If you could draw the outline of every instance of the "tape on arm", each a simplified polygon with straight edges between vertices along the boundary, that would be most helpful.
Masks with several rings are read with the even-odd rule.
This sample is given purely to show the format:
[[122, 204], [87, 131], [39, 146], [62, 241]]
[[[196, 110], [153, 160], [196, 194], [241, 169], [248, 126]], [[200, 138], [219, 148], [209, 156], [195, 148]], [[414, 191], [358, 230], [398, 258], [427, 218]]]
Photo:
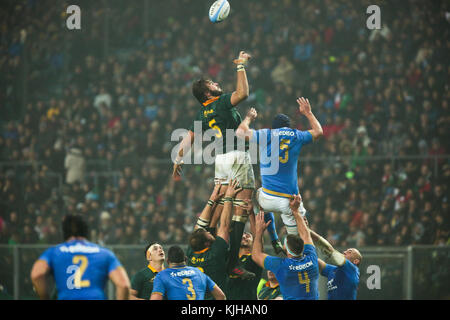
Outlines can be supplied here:
[[345, 261], [345, 258], [343, 254], [335, 250], [334, 250], [331, 255], [330, 260], [329, 258], [330, 264], [332, 264], [337, 266], [341, 266], [344, 265]]
[[330, 264], [341, 266], [345, 263], [345, 258], [343, 254], [335, 250], [334, 249], [330, 243], [325, 239], [323, 237], [319, 236], [319, 238], [316, 244], [317, 246], [321, 251], [329, 260]]

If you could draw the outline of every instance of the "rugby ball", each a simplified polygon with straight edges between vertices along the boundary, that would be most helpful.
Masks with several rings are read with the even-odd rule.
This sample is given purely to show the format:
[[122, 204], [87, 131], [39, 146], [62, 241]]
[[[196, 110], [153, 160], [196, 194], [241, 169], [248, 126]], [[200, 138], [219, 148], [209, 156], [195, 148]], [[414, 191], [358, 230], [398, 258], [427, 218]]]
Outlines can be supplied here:
[[228, 1], [226, 0], [216, 0], [211, 6], [209, 12], [209, 17], [210, 21], [214, 23], [218, 23], [224, 20], [228, 17], [230, 10], [230, 5]]

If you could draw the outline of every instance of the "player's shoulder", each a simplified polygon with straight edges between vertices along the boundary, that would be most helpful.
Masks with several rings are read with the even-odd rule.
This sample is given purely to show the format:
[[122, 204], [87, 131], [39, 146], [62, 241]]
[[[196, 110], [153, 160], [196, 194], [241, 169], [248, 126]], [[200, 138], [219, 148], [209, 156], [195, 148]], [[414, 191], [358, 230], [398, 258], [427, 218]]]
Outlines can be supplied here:
[[149, 269], [148, 265], [147, 267], [141, 268], [141, 269], [137, 271], [135, 275], [144, 276], [151, 272], [152, 274], [153, 272]]
[[357, 274], [359, 274], [359, 270], [358, 266], [353, 263], [347, 259], [345, 259], [345, 262], [340, 268], [347, 270], [349, 270], [354, 273]]
[[221, 237], [220, 236], [216, 236], [216, 239], [212, 244], [210, 248], [210, 250], [214, 251], [214, 252], [218, 250], [228, 250], [228, 243]]
[[220, 95], [218, 101], [223, 102], [230, 102], [231, 104], [231, 99], [232, 93], [224, 93]]
[[217, 100], [213, 102], [213, 105], [215, 105], [219, 108], [222, 107], [226, 107], [226, 109], [229, 109], [234, 106], [231, 103], [231, 99], [232, 93], [224, 93], [220, 95]]
[[309, 244], [304, 244], [304, 251], [305, 255], [307, 253], [314, 253], [318, 254], [317, 253], [316, 247], [312, 244], [307, 243]]
[[53, 245], [45, 249], [40, 256], [39, 260], [48, 260], [54, 257], [56, 252], [56, 254], [60, 251], [59, 248], [61, 247], [62, 243], [60, 244]]

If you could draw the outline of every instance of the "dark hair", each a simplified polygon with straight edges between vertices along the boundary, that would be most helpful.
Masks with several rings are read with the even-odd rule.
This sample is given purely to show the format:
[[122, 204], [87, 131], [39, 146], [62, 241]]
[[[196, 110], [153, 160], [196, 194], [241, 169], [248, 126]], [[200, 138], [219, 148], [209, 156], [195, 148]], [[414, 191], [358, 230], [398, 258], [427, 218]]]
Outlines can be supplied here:
[[207, 82], [208, 84], [209, 80], [202, 78], [201, 79], [194, 81], [193, 85], [192, 86], [192, 92], [193, 94], [200, 103], [205, 103], [203, 102], [207, 101], [206, 93], [209, 89], [207, 86]]
[[287, 115], [283, 114], [277, 114], [274, 118], [272, 122], [272, 129], [276, 129], [286, 127], [290, 127], [290, 119]]
[[64, 240], [66, 240], [72, 237], [81, 237], [88, 238], [88, 226], [86, 222], [82, 216], [77, 214], [67, 214], [63, 219], [62, 224], [62, 228]]
[[147, 259], [147, 252], [151, 246], [154, 246], [152, 245], [159, 243], [157, 242], [151, 242], [150, 244], [146, 246], [144, 254], [146, 259]]
[[200, 251], [206, 248], [206, 230], [200, 228], [191, 233], [189, 237], [189, 244], [193, 251]]
[[186, 257], [184, 252], [181, 247], [180, 247], [176, 245], [171, 247], [170, 247], [168, 251], [168, 262], [171, 263], [181, 263], [186, 261]]
[[287, 237], [287, 245], [290, 251], [296, 255], [300, 255], [303, 251], [304, 246], [304, 242], [298, 235], [288, 234]]

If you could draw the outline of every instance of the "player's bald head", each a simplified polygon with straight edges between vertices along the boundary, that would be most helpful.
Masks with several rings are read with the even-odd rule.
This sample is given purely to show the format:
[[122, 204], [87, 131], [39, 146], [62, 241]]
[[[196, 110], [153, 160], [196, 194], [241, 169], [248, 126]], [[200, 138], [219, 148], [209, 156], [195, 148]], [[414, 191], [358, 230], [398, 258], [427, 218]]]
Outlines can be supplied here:
[[353, 264], [358, 265], [360, 264], [362, 260], [362, 256], [359, 250], [355, 248], [350, 248], [346, 250], [345, 249], [344, 254], [345, 258], [352, 262]]

